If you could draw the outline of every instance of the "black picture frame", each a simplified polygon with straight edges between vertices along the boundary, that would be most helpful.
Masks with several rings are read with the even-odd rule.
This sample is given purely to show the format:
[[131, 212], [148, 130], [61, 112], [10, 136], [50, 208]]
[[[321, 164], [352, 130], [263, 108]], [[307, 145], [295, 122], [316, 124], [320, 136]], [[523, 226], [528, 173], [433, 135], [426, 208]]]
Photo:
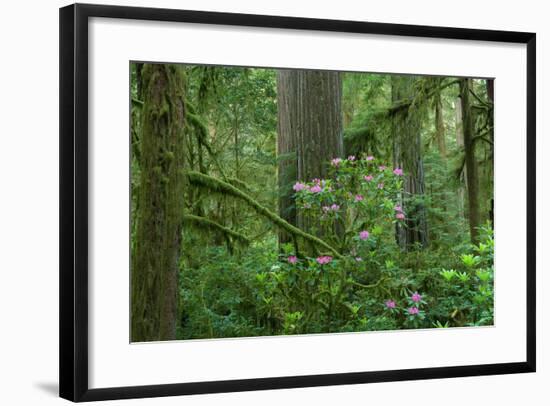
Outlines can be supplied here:
[[[60, 331], [60, 396], [74, 402], [258, 390], [442, 378], [534, 372], [536, 368], [536, 210], [536, 174], [535, 151], [536, 112], [536, 35], [532, 33], [379, 23], [196, 11], [83, 4], [74, 4], [60, 9], [60, 250]], [[191, 23], [355, 33], [480, 41], [489, 41], [526, 44], [527, 52], [527, 123], [527, 195], [526, 283], [527, 291], [526, 356], [523, 362], [412, 369], [299, 376], [287, 376], [250, 379], [89, 389], [88, 381], [88, 143], [88, 20], [92, 17]]]

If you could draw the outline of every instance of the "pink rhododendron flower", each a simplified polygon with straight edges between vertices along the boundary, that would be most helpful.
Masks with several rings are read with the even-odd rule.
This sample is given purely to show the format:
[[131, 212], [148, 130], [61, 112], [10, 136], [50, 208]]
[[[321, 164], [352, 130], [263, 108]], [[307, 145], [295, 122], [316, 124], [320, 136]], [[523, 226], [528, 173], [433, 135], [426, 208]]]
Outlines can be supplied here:
[[400, 205], [396, 205], [394, 208], [395, 211], [402, 212], [402, 206]]
[[302, 190], [307, 189], [307, 185], [304, 184], [300, 182], [297, 182], [293, 187], [294, 191], [298, 192]]
[[365, 200], [363, 199], [365, 198], [361, 195], [359, 194], [355, 196], [355, 201], [358, 202]]
[[322, 190], [321, 186], [317, 185], [315, 185], [311, 187], [310, 190], [313, 193], [318, 193], [322, 191]]
[[393, 300], [387, 300], [385, 303], [386, 307], [390, 309], [394, 309], [396, 306], [396, 302]]
[[379, 168], [380, 171], [384, 171], [386, 168], [386, 166], [384, 165], [380, 165]]
[[330, 256], [321, 256], [316, 259], [317, 263], [319, 263], [321, 265], [330, 263], [332, 261], [332, 257]]
[[378, 189], [383, 189], [384, 187], [384, 183], [379, 183], [377, 186]]
[[400, 212], [399, 212], [397, 213], [396, 213], [395, 217], [400, 220], [406, 219], [405, 218], [405, 217], [404, 213]]
[[369, 232], [365, 230], [364, 230], [359, 233], [359, 237], [361, 240], [365, 240], [369, 238]]
[[356, 157], [353, 155], [351, 155], [346, 158], [350, 161], [355, 161]]
[[394, 174], [398, 176], [402, 176], [403, 174], [403, 170], [400, 168], [395, 168], [393, 171]]
[[340, 159], [342, 158], [335, 158], [331, 160], [331, 165], [335, 167], [338, 167], [340, 164], [342, 160]]
[[364, 175], [364, 180], [367, 180], [365, 181], [370, 182], [373, 178], [373, 176], [369, 175], [365, 176]]
[[287, 261], [292, 264], [295, 264], [297, 261], [297, 257], [293, 255], [287, 258]]
[[422, 297], [418, 292], [416, 292], [411, 296], [411, 300], [416, 303], [421, 301]]
[[336, 211], [340, 209], [340, 206], [336, 204], [332, 204], [330, 208], [332, 209], [330, 210]]
[[317, 185], [321, 185], [322, 181], [320, 180], [322, 179], [316, 178], [312, 180], [313, 183]]
[[374, 160], [374, 156], [367, 156], [366, 159], [366, 161], [370, 161]]
[[407, 309], [408, 313], [411, 315], [417, 315], [419, 313], [419, 309], [416, 307], [411, 307]]

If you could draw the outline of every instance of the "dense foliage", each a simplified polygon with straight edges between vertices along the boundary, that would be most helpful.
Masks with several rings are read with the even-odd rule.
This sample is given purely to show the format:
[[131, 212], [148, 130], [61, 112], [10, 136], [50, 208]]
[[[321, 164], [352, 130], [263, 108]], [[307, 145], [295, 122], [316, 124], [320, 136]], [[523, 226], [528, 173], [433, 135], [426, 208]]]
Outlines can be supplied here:
[[[306, 110], [308, 103], [324, 103], [325, 96], [313, 100], [295, 89], [310, 88], [319, 77], [292, 77], [283, 84], [276, 70], [264, 69], [168, 65], [181, 81], [176, 92], [169, 88], [175, 80], [152, 82], [152, 90], [165, 86], [169, 95], [180, 95], [186, 111], [179, 143], [184, 144], [180, 168], [174, 168], [168, 140], [157, 158], [147, 148], [144, 131], [164, 124], [162, 113], [151, 119], [144, 116], [156, 101], [145, 99], [143, 72], [148, 65], [132, 64], [132, 253], [143, 247], [170, 263], [164, 254], [177, 245], [174, 272], [176, 280], [174, 335], [133, 336], [133, 341], [209, 338], [493, 325], [492, 153], [492, 84], [484, 80], [414, 77], [403, 84], [390, 75], [350, 73], [341, 74], [341, 102], [330, 104], [343, 119], [335, 122], [334, 137], [340, 137], [346, 154], [328, 156], [323, 150], [304, 151], [299, 140], [282, 140], [295, 150], [278, 154], [284, 128], [296, 128], [297, 120], [314, 120], [318, 110]], [[147, 213], [143, 188], [149, 187], [166, 167], [155, 190], [166, 190], [182, 199], [181, 236], [174, 241], [155, 228], [157, 239], [143, 230], [144, 217], [170, 224], [170, 219], [159, 213], [156, 200]], [[166, 294], [162, 275], [157, 279], [132, 282], [133, 300], [150, 300], [136, 294], [151, 288], [150, 295]], [[281, 113], [281, 91], [289, 98], [287, 108], [298, 112], [284, 118]], [[300, 178], [301, 161], [312, 163], [307, 170], [319, 168], [315, 176]], [[471, 216], [472, 198], [476, 198], [479, 220]], [[466, 88], [472, 97], [468, 105], [459, 98]], [[176, 192], [170, 172], [182, 175]], [[154, 317], [145, 310], [143, 320], [131, 320], [137, 324]], [[279, 197], [286, 193], [288, 204]], [[464, 116], [472, 121], [464, 126]], [[466, 149], [463, 142], [472, 138]]]

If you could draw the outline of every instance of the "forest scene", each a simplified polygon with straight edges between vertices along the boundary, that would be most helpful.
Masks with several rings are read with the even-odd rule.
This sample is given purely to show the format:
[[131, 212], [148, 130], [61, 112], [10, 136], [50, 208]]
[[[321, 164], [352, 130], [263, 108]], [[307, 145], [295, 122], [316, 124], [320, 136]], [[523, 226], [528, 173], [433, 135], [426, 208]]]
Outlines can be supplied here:
[[130, 337], [132, 342], [437, 328], [493, 326], [493, 222], [494, 80], [488, 79], [289, 69], [277, 69], [131, 62], [130, 67], [131, 177], [130, 252]]

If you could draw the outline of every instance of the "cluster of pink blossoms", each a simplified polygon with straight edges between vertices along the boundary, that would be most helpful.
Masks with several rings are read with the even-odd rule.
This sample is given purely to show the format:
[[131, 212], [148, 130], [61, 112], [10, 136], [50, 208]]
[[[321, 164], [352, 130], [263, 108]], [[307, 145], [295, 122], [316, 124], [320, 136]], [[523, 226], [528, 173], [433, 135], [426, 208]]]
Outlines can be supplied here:
[[[419, 313], [419, 309], [417, 303], [418, 303], [422, 300], [422, 296], [417, 292], [414, 292], [411, 296], [411, 300], [416, 304], [406, 309], [409, 315], [418, 315]], [[388, 299], [385, 303], [386, 308], [391, 309], [395, 309], [397, 305], [395, 301], [391, 299]]]
[[322, 191], [322, 187], [318, 184], [316, 184], [309, 189], [312, 193], [318, 193]]
[[306, 184], [299, 182], [298, 182], [293, 186], [293, 190], [297, 192], [307, 189], [308, 189], [308, 186]]
[[335, 158], [331, 160], [331, 165], [335, 167], [338, 167], [342, 161], [342, 159], [340, 158]]
[[403, 171], [402, 169], [398, 167], [393, 170], [393, 173], [398, 176], [403, 176]]
[[396, 213], [395, 217], [400, 220], [406, 219], [405, 218], [405, 214], [404, 214], [401, 206], [400, 205], [396, 205], [394, 208], [394, 209], [396, 212]]
[[359, 233], [359, 238], [362, 240], [367, 240], [369, 237], [369, 232], [366, 230], [364, 230]]
[[331, 206], [323, 206], [322, 209], [325, 213], [327, 213], [331, 211], [335, 212], [339, 210], [340, 208], [340, 206], [336, 204], [332, 204]]
[[322, 265], [330, 263], [332, 260], [333, 259], [332, 256], [320, 256], [319, 258], [318, 256], [316, 260], [318, 264]]
[[292, 255], [288, 257], [287, 260], [290, 264], [294, 264], [296, 263], [298, 259], [295, 255]]
[[396, 303], [395, 301], [390, 299], [385, 302], [386, 307], [390, 309], [395, 309], [396, 307]]

